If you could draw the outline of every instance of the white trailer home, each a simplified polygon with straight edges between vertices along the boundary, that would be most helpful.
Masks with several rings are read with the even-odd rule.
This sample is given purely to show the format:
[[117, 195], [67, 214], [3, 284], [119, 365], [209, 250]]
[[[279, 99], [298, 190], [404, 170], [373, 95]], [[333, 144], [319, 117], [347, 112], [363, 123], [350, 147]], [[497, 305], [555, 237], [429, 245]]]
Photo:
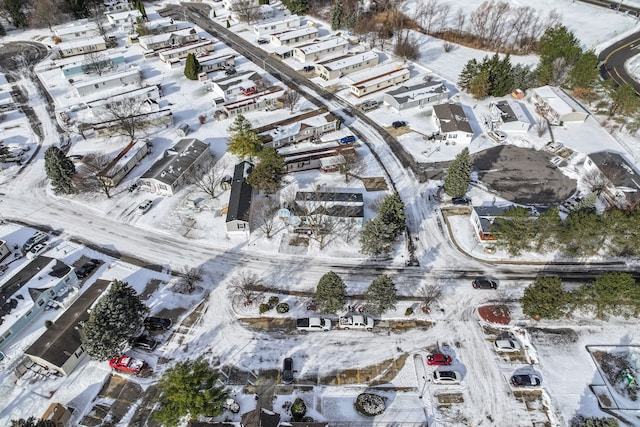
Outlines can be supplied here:
[[272, 34], [270, 37], [272, 45], [277, 47], [284, 46], [293, 46], [318, 37], [318, 29], [312, 26]]
[[131, 86], [140, 87], [141, 81], [141, 75], [140, 70], [138, 67], [122, 72], [111, 74], [101, 76], [95, 79], [87, 80], [73, 84], [74, 87], [79, 96], [87, 96], [100, 91], [127, 86]]
[[56, 27], [54, 29], [54, 34], [63, 42], [81, 39], [93, 38], [101, 36], [100, 32], [96, 23], [94, 22], [88, 22], [81, 24], [75, 24]]
[[277, 87], [273, 87], [252, 96], [229, 102], [224, 103], [222, 107], [228, 117], [233, 117], [240, 114], [245, 114], [254, 111], [259, 111], [268, 108], [272, 108], [278, 103], [278, 99], [283, 95], [284, 89]]
[[275, 33], [298, 28], [302, 25], [302, 17], [296, 15], [292, 15], [279, 21], [263, 23], [257, 24], [253, 26], [254, 34], [258, 37], [268, 35]]
[[106, 50], [107, 46], [105, 41], [102, 37], [98, 36], [96, 37], [76, 39], [67, 42], [63, 42], [57, 45], [61, 57], [68, 57]]
[[354, 81], [350, 88], [351, 94], [360, 97], [372, 93], [408, 80], [410, 77], [410, 70], [403, 66], [395, 64], [382, 66], [375, 69], [352, 76], [350, 80]]
[[391, 90], [385, 93], [383, 98], [385, 103], [397, 111], [401, 111], [407, 109], [417, 107], [421, 107], [425, 105], [430, 105], [440, 101], [448, 99], [449, 91], [444, 83], [440, 81], [431, 81], [409, 86], [402, 86], [396, 89]]
[[196, 42], [200, 40], [198, 33], [194, 28], [190, 27], [171, 32], [154, 35], [151, 35], [139, 37], [139, 45], [145, 50], [154, 50], [179, 47], [191, 43]]
[[199, 42], [187, 45], [174, 49], [167, 50], [160, 53], [159, 56], [160, 60], [168, 64], [173, 60], [178, 60], [186, 58], [188, 54], [192, 53], [196, 55], [200, 54], [203, 55], [207, 55], [211, 52], [215, 50], [214, 41], [209, 40]]
[[198, 58], [198, 62], [199, 62], [203, 72], [212, 72], [222, 70], [231, 67], [235, 67], [235, 60], [236, 56], [232, 54], [213, 57], [214, 56], [207, 56]]
[[315, 62], [323, 58], [330, 56], [343, 55], [347, 53], [349, 44], [347, 40], [341, 37], [337, 37], [310, 43], [293, 48], [293, 58], [302, 63], [309, 62]]
[[326, 80], [332, 80], [348, 74], [367, 69], [376, 66], [379, 62], [379, 57], [377, 53], [372, 51], [368, 51], [361, 54], [347, 55], [336, 58], [328, 59], [324, 61], [320, 62], [315, 65], [315, 71], [318, 76]]

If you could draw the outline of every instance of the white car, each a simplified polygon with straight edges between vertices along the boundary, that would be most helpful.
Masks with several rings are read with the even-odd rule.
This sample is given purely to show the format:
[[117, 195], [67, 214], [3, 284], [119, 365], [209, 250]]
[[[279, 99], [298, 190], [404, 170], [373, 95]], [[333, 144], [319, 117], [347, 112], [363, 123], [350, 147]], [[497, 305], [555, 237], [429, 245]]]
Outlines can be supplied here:
[[460, 384], [462, 377], [460, 373], [456, 371], [447, 370], [437, 371], [439, 370], [433, 372], [433, 383], [438, 384]]
[[153, 200], [145, 200], [145, 201], [141, 203], [138, 207], [136, 212], [141, 215], [142, 215], [148, 212], [151, 208], [153, 204]]
[[30, 249], [26, 254], [26, 258], [31, 260], [32, 259], [43, 253], [48, 249], [48, 245], [45, 243], [39, 243]]
[[495, 350], [498, 352], [519, 352], [521, 348], [520, 343], [516, 339], [510, 338], [498, 338], [494, 343]]
[[497, 142], [502, 142], [506, 140], [508, 135], [504, 132], [499, 130], [488, 131], [488, 136]]

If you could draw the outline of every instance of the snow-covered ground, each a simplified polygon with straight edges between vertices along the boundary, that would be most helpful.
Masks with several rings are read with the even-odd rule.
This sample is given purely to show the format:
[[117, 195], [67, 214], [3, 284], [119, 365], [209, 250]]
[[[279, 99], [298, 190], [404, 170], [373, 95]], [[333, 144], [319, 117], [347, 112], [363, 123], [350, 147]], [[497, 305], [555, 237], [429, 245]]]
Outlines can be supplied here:
[[[0, 183], [3, 198], [0, 209], [3, 217], [50, 225], [61, 234], [48, 254], [70, 263], [85, 255], [106, 261], [93, 277], [125, 280], [141, 292], [152, 277], [165, 283], [147, 301], [153, 314], [176, 310], [181, 321], [199, 302], [206, 302], [200, 320], [185, 333], [163, 334], [164, 345], [144, 358], [152, 364], [155, 379], [167, 365], [159, 360], [206, 356], [248, 371], [280, 369], [283, 357], [294, 357], [297, 378], [307, 380], [334, 375], [342, 369], [363, 369], [407, 354], [405, 364], [383, 390], [374, 391], [386, 397], [388, 410], [374, 421], [387, 424], [428, 422], [438, 425], [528, 426], [549, 416], [553, 425], [565, 425], [576, 413], [603, 416], [588, 385], [604, 383], [585, 345], [637, 344], [633, 318], [599, 322], [577, 319], [532, 324], [510, 303], [514, 325], [574, 329], [577, 339], [557, 342], [540, 333], [534, 337], [514, 331], [526, 346], [525, 358], [512, 361], [492, 351], [492, 333], [482, 327], [474, 308], [485, 303], [518, 299], [527, 281], [502, 279], [498, 291], [473, 291], [467, 279], [458, 279], [457, 271], [494, 272], [494, 266], [462, 257], [437, 225], [442, 219], [435, 202], [426, 199], [439, 183], [420, 184], [398, 165], [381, 139], [357, 123], [352, 124], [374, 145], [400, 191], [419, 240], [418, 255], [422, 267], [392, 275], [402, 296], [415, 296], [422, 285], [437, 282], [444, 294], [428, 316], [419, 312], [411, 317], [435, 322], [430, 328], [388, 332], [383, 326], [377, 332], [333, 331], [322, 334], [291, 335], [254, 330], [237, 319], [259, 317], [257, 304], [239, 310], [228, 303], [228, 283], [239, 271], [252, 271], [261, 276], [292, 309], [285, 316], [269, 312], [262, 317], [308, 316], [306, 299], [287, 295], [283, 291], [313, 291], [320, 276], [332, 268], [345, 279], [350, 294], [362, 294], [377, 272], [367, 268], [370, 261], [358, 254], [356, 245], [337, 238], [321, 251], [316, 243], [296, 255], [283, 250], [284, 230], [267, 241], [258, 231], [245, 240], [225, 236], [223, 210], [228, 198], [228, 192], [211, 201], [191, 187], [169, 199], [155, 198], [153, 208], [143, 217], [128, 213], [150, 195], [126, 190], [131, 182], [144, 171], [176, 141], [175, 127], [188, 122], [193, 136], [210, 144], [217, 158], [227, 158], [230, 173], [235, 160], [225, 153], [229, 120], [198, 122], [198, 115], [212, 116], [215, 109], [205, 84], [184, 79], [181, 68], [170, 69], [156, 58], [143, 60], [141, 47], [125, 43], [121, 33], [119, 48], [130, 65], [140, 66], [146, 83], [165, 86], [163, 101], [174, 111], [174, 126], [143, 135], [153, 142], [152, 153], [140, 162], [109, 200], [100, 194], [57, 197], [47, 192], [42, 149], [25, 172], [15, 177], [17, 165], [4, 170]], [[28, 327], [6, 354], [0, 378], [0, 424], [7, 425], [11, 419], [42, 414], [53, 400], [76, 408], [74, 424], [86, 413], [110, 371], [105, 362], [86, 361], [67, 378], [17, 383], [12, 370], [24, 350], [44, 331], [44, 320], [54, 320], [60, 313], [52, 310]], [[577, 35], [584, 47], [598, 49], [639, 27], [636, 18], [572, 1], [541, 0], [534, 6], [543, 11], [556, 7], [562, 14], [564, 23]], [[354, 396], [370, 388], [365, 380], [348, 386], [320, 386], [311, 391], [277, 396], [272, 405], [276, 412], [297, 395], [304, 398], [313, 418], [357, 422], [366, 421], [352, 409]], [[600, 127], [597, 118], [590, 118], [585, 124], [555, 129], [564, 145], [585, 154], [605, 148], [629, 153], [631, 159], [640, 158], [638, 140], [622, 133], [611, 135]], [[445, 54], [441, 39], [421, 37], [421, 59], [413, 65], [412, 78], [432, 73], [454, 87], [460, 69], [471, 57], [482, 58], [486, 53], [459, 46]], [[133, 266], [69, 241], [74, 237], [172, 269], [203, 264], [206, 274], [202, 292], [189, 296], [173, 293], [169, 275]], [[515, 397], [508, 383], [509, 376], [526, 368], [542, 374], [544, 394], [532, 412]], [[454, 358], [453, 368], [463, 373], [461, 386], [440, 386], [424, 381], [434, 368], [425, 366], [424, 356], [438, 346]], [[340, 176], [310, 171], [287, 177], [286, 189], [364, 190], [359, 180], [346, 184]], [[460, 146], [430, 147], [417, 132], [399, 137], [419, 161], [449, 160], [458, 153]], [[422, 110], [396, 113], [383, 107], [370, 113], [381, 125], [404, 119], [418, 132], [431, 133], [433, 125]], [[59, 140], [42, 98], [25, 77], [17, 83], [28, 88], [30, 103], [44, 127], [43, 149]], [[116, 154], [126, 143], [125, 138], [83, 139], [74, 134], [71, 154], [102, 152]], [[458, 244], [476, 257], [488, 257], [473, 238], [468, 217], [449, 217]], [[42, 73], [45, 84], [59, 94], [59, 105], [73, 105], [73, 95], [61, 73]], [[3, 139], [22, 137], [21, 145], [35, 142], [23, 117], [3, 121]], [[5, 224], [0, 231], [11, 247], [24, 242], [34, 231]], [[491, 100], [475, 101], [461, 93], [456, 98], [473, 109], [478, 130]], [[464, 401], [449, 410], [437, 409], [436, 395], [444, 391], [462, 394]], [[288, 111], [247, 114], [255, 127], [288, 117]], [[363, 176], [383, 176], [382, 170], [364, 146], [357, 149], [367, 166]], [[419, 304], [417, 300], [400, 301], [396, 309], [384, 314], [381, 320], [405, 320], [405, 309]], [[385, 192], [364, 192], [367, 218], [375, 213], [372, 204]], [[546, 141], [530, 133], [516, 140], [540, 150]], [[31, 39], [40, 35], [39, 31], [11, 32], [3, 41]], [[471, 143], [471, 152], [479, 151], [495, 144], [482, 134]], [[403, 266], [405, 253], [400, 245], [388, 267]], [[233, 388], [244, 413], [256, 404]], [[237, 70], [259, 70], [258, 66], [240, 58]], [[348, 128], [325, 136], [328, 141], [349, 134]], [[3, 277], [5, 281], [24, 261], [16, 261]], [[224, 54], [232, 49], [216, 42], [216, 54]], [[20, 132], [10, 133], [5, 123], [19, 123]], [[535, 57], [517, 57], [512, 62], [535, 63]], [[252, 37], [240, 24], [234, 24], [235, 33]], [[474, 188], [471, 197], [480, 201], [487, 196]], [[481, 0], [465, 2], [467, 11], [479, 6]], [[162, 1], [146, 7], [151, 17]], [[187, 204], [187, 199], [201, 199], [196, 209]], [[491, 260], [504, 260], [508, 256], [498, 251]], [[399, 60], [386, 52], [381, 55], [390, 62]], [[417, 1], [407, 1], [406, 10], [414, 9]], [[303, 101], [296, 108], [301, 111], [311, 106]], [[133, 415], [132, 410], [119, 425], [125, 425]], [[144, 390], [153, 380], [140, 380]], [[536, 261], [552, 260], [553, 253]], [[625, 413], [633, 418], [638, 410]], [[595, 12], [604, 18], [593, 19]]]

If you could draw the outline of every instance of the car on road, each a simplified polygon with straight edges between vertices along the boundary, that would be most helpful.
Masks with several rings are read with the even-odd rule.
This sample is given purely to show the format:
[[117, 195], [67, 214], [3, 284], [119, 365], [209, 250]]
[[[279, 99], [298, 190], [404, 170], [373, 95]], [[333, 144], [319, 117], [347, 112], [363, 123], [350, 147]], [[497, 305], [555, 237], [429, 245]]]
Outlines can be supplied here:
[[452, 203], [455, 205], [469, 205], [471, 201], [468, 197], [453, 197], [452, 199]]
[[541, 379], [537, 375], [531, 374], [522, 374], [518, 375], [513, 375], [511, 378], [511, 384], [515, 387], [536, 387], [541, 385]]
[[339, 142], [341, 144], [346, 144], [351, 143], [356, 141], [356, 137], [352, 135], [348, 136], [347, 136], [340, 139]]
[[452, 360], [451, 356], [445, 354], [439, 353], [434, 353], [427, 355], [426, 360], [427, 358], [427, 364], [430, 365], [450, 365], [452, 364]]
[[100, 263], [100, 261], [96, 259], [91, 259], [91, 260], [84, 263], [76, 272], [77, 277], [80, 278], [84, 278], [88, 276]]
[[133, 347], [148, 351], [154, 351], [158, 344], [158, 341], [155, 340], [147, 335], [141, 335], [134, 339], [132, 343]]
[[494, 347], [497, 352], [507, 352], [505, 353], [514, 352], [519, 352], [521, 349], [521, 345], [516, 339], [508, 337], [500, 337], [494, 341]]
[[285, 384], [289, 384], [293, 383], [293, 362], [292, 358], [285, 358], [283, 361], [282, 378], [282, 382]]
[[169, 330], [172, 325], [172, 320], [167, 318], [155, 317], [151, 316], [144, 319], [144, 325], [146, 329], [151, 331], [164, 330]]
[[26, 258], [31, 260], [35, 258], [45, 252], [48, 248], [48, 247], [47, 243], [39, 243], [31, 248], [26, 254]]
[[487, 279], [482, 278], [478, 278], [478, 279], [472, 281], [472, 285], [474, 289], [495, 289], [497, 288], [497, 284], [495, 281]]
[[147, 213], [151, 208], [153, 205], [153, 201], [151, 200], [144, 200], [138, 207], [136, 211], [139, 215], [143, 215]]
[[505, 132], [498, 130], [492, 130], [487, 133], [490, 138], [497, 142], [503, 142], [507, 139], [507, 135]]
[[433, 377], [432, 381], [436, 384], [460, 384], [462, 376], [459, 372], [450, 370], [445, 370], [441, 371], [433, 371]]
[[395, 121], [392, 123], [392, 127], [395, 129], [401, 128], [407, 126], [407, 122], [405, 121]]
[[112, 358], [109, 363], [110, 367], [116, 370], [135, 374], [139, 374], [144, 370], [148, 369], [148, 365], [146, 361], [126, 355], [118, 356]]

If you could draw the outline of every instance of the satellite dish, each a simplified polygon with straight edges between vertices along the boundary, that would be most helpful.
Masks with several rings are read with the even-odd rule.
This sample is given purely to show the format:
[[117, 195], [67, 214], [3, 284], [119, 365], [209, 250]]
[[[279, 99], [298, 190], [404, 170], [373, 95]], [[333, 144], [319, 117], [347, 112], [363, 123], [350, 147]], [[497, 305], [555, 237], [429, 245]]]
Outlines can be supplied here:
[[294, 226], [296, 226], [300, 225], [302, 221], [301, 221], [300, 217], [296, 216], [291, 216], [289, 220], [289, 223]]
[[277, 216], [281, 218], [286, 218], [291, 217], [291, 213], [288, 209], [284, 208], [278, 209]]

